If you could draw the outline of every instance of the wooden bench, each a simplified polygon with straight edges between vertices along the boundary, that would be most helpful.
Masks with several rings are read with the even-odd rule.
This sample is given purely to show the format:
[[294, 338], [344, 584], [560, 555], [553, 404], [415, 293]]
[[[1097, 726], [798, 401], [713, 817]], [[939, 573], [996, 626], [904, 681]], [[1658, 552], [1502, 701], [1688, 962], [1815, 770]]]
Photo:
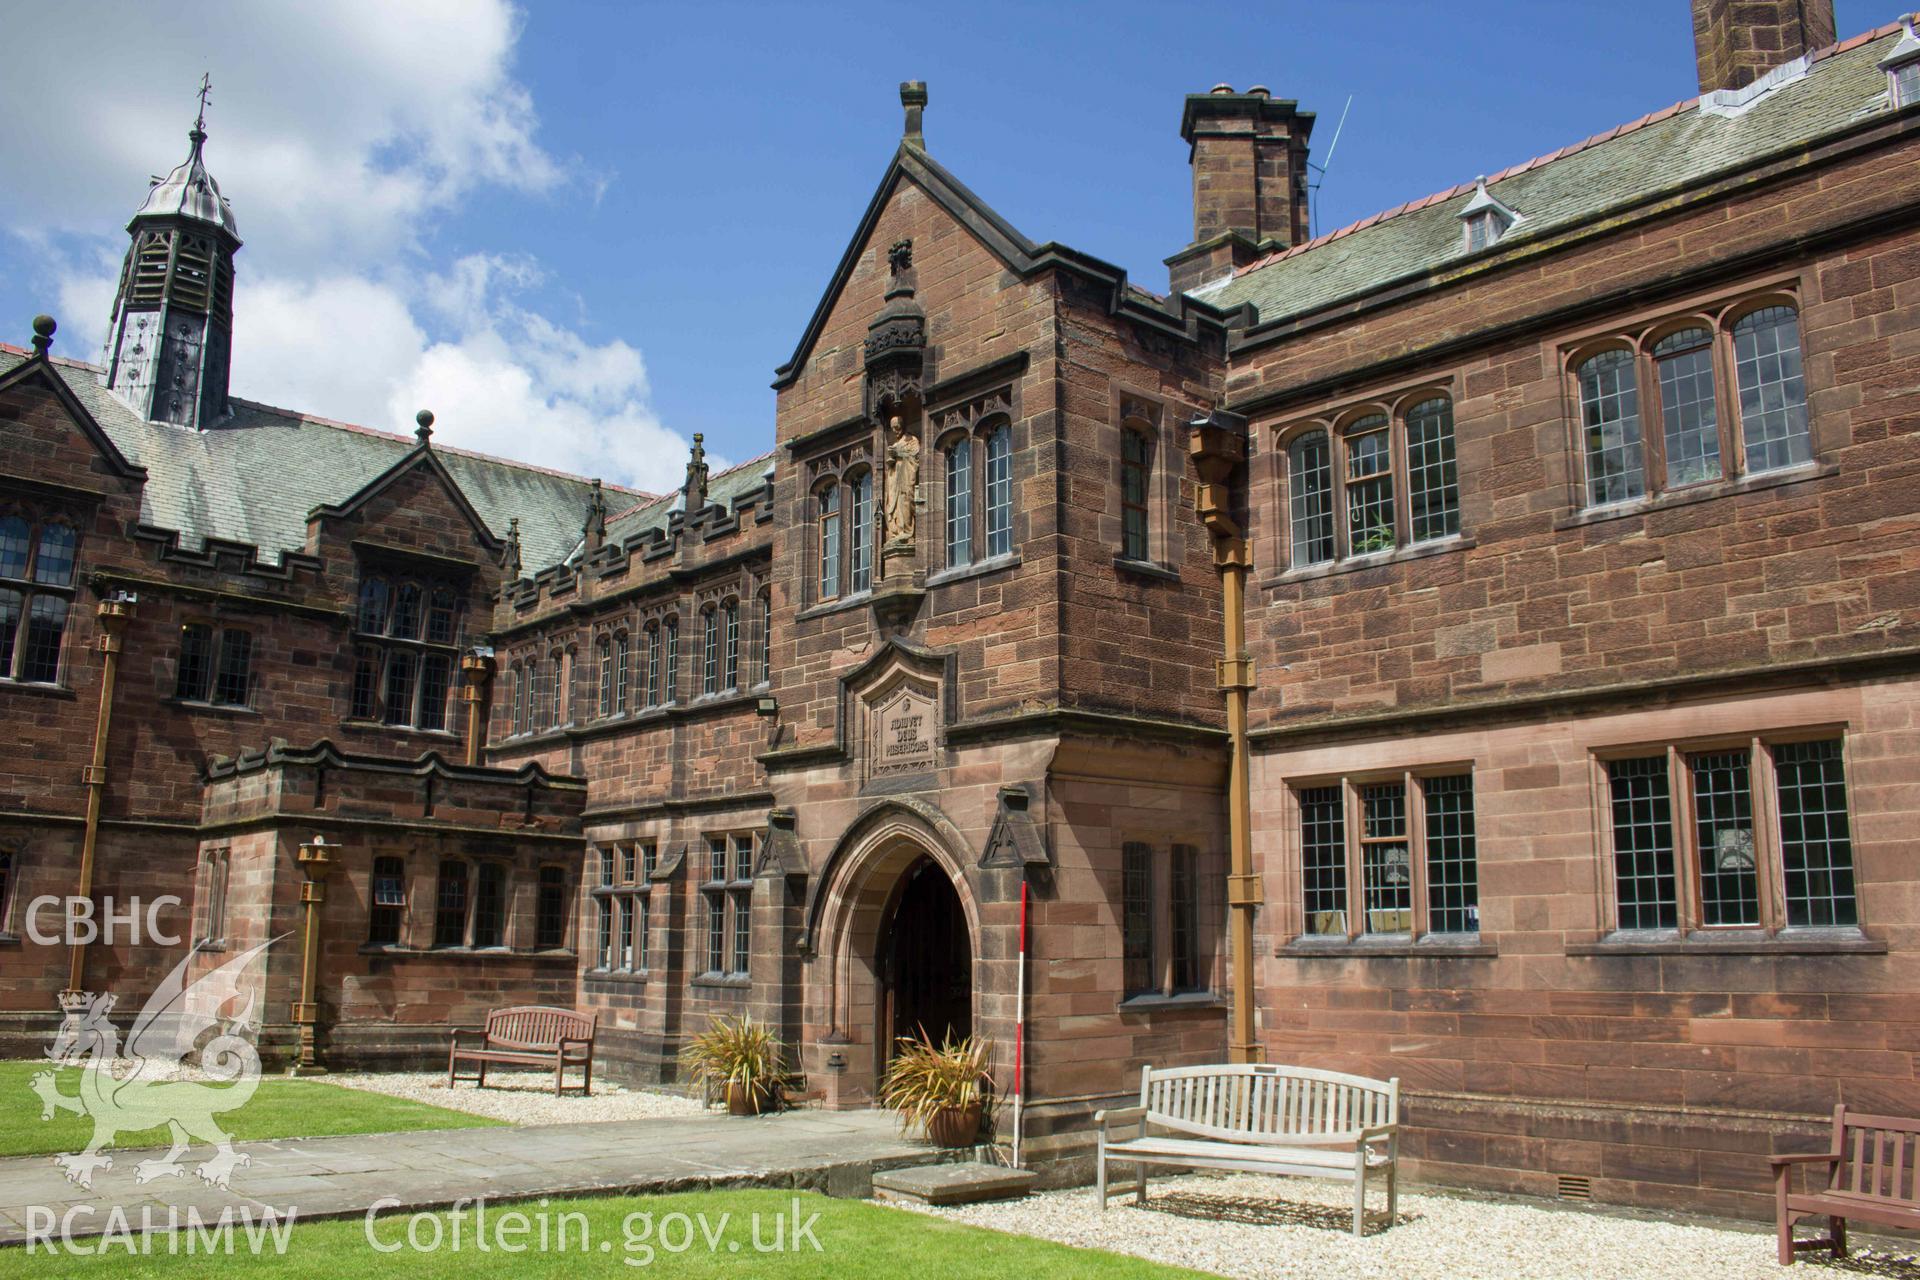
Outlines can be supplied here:
[[[1136, 1202], [1145, 1203], [1148, 1164], [1348, 1180], [1354, 1184], [1352, 1231], [1363, 1235], [1368, 1175], [1382, 1171], [1386, 1177], [1389, 1225], [1397, 1212], [1398, 1078], [1385, 1081], [1313, 1069], [1261, 1064], [1232, 1064], [1165, 1069], [1143, 1068], [1139, 1106], [1098, 1112], [1097, 1193], [1102, 1210], [1107, 1206], [1109, 1162], [1132, 1163], [1137, 1169]], [[1171, 1134], [1148, 1133], [1150, 1125]]]
[[[582, 1081], [572, 1088], [583, 1095], [591, 1094], [591, 1075], [596, 1018], [567, 1009], [539, 1006], [519, 1006], [490, 1011], [484, 1028], [456, 1028], [452, 1033], [449, 1058], [448, 1087], [464, 1079], [484, 1088], [488, 1063], [552, 1067], [556, 1097], [569, 1091], [564, 1075], [568, 1067], [581, 1067]], [[457, 1066], [463, 1062], [475, 1064], [474, 1074], [457, 1075]], [[463, 1048], [463, 1039], [472, 1042]]]
[[[1825, 1153], [1771, 1157], [1775, 1186], [1779, 1263], [1791, 1266], [1796, 1251], [1830, 1247], [1834, 1257], [1846, 1256], [1846, 1224], [1851, 1220], [1920, 1230], [1920, 1119], [1853, 1113], [1843, 1104], [1834, 1110], [1831, 1149]], [[1791, 1188], [1794, 1166], [1827, 1165], [1824, 1188], [1795, 1195]], [[1829, 1237], [1796, 1242], [1792, 1224], [1800, 1217], [1826, 1214], [1831, 1222]]]

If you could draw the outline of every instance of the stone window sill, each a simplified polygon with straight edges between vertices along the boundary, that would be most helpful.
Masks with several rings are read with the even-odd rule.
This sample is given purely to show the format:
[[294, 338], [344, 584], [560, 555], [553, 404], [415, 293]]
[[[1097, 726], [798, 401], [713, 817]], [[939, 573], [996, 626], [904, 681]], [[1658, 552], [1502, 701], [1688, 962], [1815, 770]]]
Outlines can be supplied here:
[[349, 718], [342, 721], [343, 726], [352, 729], [366, 731], [376, 731], [446, 742], [458, 742], [462, 735], [449, 730], [428, 730], [406, 725], [390, 725], [378, 720]]
[[1696, 932], [1685, 936], [1667, 932], [1642, 934], [1617, 933], [1592, 942], [1567, 943], [1564, 953], [1571, 957], [1640, 956], [1789, 955], [1887, 954], [1888, 944], [1851, 929], [1789, 929], [1770, 935], [1754, 931], [1727, 933], [1715, 931]]
[[58, 698], [72, 700], [77, 698], [75, 691], [64, 685], [20, 682], [10, 679], [0, 678], [0, 693], [8, 693]]
[[1018, 550], [965, 565], [950, 567], [928, 575], [924, 584], [930, 588], [989, 575], [1017, 567], [1023, 562]]
[[1362, 570], [1396, 565], [1437, 555], [1467, 550], [1477, 546], [1477, 539], [1460, 533], [1451, 536], [1413, 544], [1409, 546], [1295, 568], [1263, 579], [1259, 585], [1268, 589]]
[[1137, 559], [1116, 553], [1114, 560], [1115, 568], [1124, 573], [1155, 580], [1178, 583], [1182, 580], [1179, 572], [1173, 568], [1154, 562]]
[[1172, 995], [1149, 993], [1131, 996], [1118, 1002], [1118, 1010], [1123, 1013], [1193, 1010], [1219, 1010], [1229, 1007], [1228, 1002], [1218, 993], [1211, 991], [1173, 993]]
[[1824, 478], [1838, 473], [1838, 464], [1807, 463], [1791, 468], [1757, 474], [1747, 474], [1735, 479], [1699, 484], [1608, 506], [1582, 509], [1555, 521], [1555, 531], [1637, 516], [1748, 492], [1760, 491]]
[[1498, 954], [1498, 947], [1473, 935], [1455, 937], [1430, 935], [1417, 941], [1370, 938], [1325, 940], [1298, 938], [1277, 948], [1274, 954], [1279, 957], [1336, 959], [1349, 958], [1495, 958]]
[[652, 976], [650, 970], [626, 970], [595, 968], [587, 971], [586, 976], [597, 981], [631, 985], [643, 985], [650, 981]]
[[260, 711], [250, 706], [238, 704], [224, 704], [198, 700], [175, 698], [168, 698], [163, 700], [166, 704], [186, 712], [247, 717], [258, 717], [262, 715]]
[[751, 988], [751, 978], [747, 975], [733, 975], [708, 973], [694, 976], [689, 981], [691, 986], [706, 988], [746, 990]]
[[862, 608], [868, 604], [872, 594], [871, 589], [843, 596], [838, 596], [826, 601], [820, 602], [798, 612], [795, 616], [795, 621], [804, 621], [845, 611]]
[[572, 960], [573, 952], [563, 949], [526, 950], [504, 947], [473, 948], [464, 946], [423, 948], [397, 944], [362, 943], [358, 949], [358, 954], [396, 958], [456, 957], [466, 960]]

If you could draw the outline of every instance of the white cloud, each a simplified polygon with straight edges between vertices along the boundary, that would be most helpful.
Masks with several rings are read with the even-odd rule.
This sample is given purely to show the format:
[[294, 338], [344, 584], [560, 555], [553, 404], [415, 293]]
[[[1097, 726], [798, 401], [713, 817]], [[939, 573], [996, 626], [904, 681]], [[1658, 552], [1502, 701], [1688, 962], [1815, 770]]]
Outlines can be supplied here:
[[659, 491], [682, 479], [687, 445], [652, 413], [643, 354], [621, 340], [598, 342], [523, 303], [528, 291], [548, 282], [541, 264], [515, 244], [456, 257], [432, 251], [437, 221], [479, 191], [547, 201], [596, 201], [606, 179], [549, 155], [538, 141], [533, 97], [511, 74], [521, 15], [503, 0], [333, 0], [327, 5], [267, 5], [221, 0], [179, 8], [79, 2], [23, 9], [9, 24], [9, 46], [33, 51], [0, 79], [0, 113], [35, 127], [0, 132], [0, 171], [33, 178], [0, 188], [0, 225], [52, 267], [66, 353], [98, 353], [125, 242], [121, 227], [143, 192], [142, 178], [181, 159], [201, 68], [215, 79], [207, 156], [247, 240], [238, 263], [232, 390], [242, 397], [389, 430], [409, 431], [416, 408], [434, 410], [436, 440]]

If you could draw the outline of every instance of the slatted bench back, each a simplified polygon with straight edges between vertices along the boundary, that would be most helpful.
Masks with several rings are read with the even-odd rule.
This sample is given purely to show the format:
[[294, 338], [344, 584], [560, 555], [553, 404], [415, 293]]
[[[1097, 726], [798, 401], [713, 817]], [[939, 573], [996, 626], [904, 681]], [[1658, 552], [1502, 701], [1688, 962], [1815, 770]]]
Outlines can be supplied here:
[[1354, 1141], [1363, 1128], [1397, 1124], [1398, 1078], [1385, 1081], [1314, 1069], [1264, 1064], [1233, 1064], [1163, 1069], [1143, 1068], [1140, 1106], [1147, 1108], [1147, 1121], [1173, 1130], [1234, 1141], [1278, 1144], [1308, 1142]]
[[1834, 1149], [1842, 1153], [1828, 1191], [1881, 1201], [1920, 1211], [1920, 1119], [1853, 1113], [1841, 1105], [1834, 1114]]
[[509, 1050], [552, 1051], [557, 1049], [562, 1038], [589, 1039], [594, 1033], [595, 1019], [566, 1009], [538, 1006], [522, 1006], [495, 1010], [489, 1013], [486, 1024], [486, 1037], [490, 1047]]

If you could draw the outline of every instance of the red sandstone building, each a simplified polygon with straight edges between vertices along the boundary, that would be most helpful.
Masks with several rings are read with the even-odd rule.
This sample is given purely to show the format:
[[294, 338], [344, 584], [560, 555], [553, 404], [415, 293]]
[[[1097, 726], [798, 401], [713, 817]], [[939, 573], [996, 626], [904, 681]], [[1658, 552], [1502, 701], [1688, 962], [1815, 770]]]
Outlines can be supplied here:
[[[954, 1028], [1014, 1044], [1022, 887], [1029, 891], [1027, 1146], [1040, 1159], [1083, 1151], [1087, 1116], [1155, 1066], [1247, 1055], [1402, 1078], [1416, 1176], [1475, 1185], [1755, 1212], [1769, 1152], [1801, 1142], [1836, 1101], [1909, 1112], [1918, 1093], [1920, 646], [1920, 41], [1894, 27], [1835, 44], [1830, 6], [1695, 0], [1702, 95], [1535, 160], [1309, 240], [1304, 182], [1313, 115], [1260, 89], [1187, 98], [1196, 229], [1161, 297], [1086, 253], [1025, 237], [931, 158], [920, 131], [925, 88], [906, 85], [907, 130], [790, 358], [779, 368], [773, 452], [715, 476], [696, 447], [679, 493], [651, 496], [435, 445], [231, 399], [226, 393], [239, 233], [194, 147], [138, 212], [102, 365], [11, 349], [0, 360], [0, 698], [16, 747], [0, 810], [0, 1002], [23, 1049], [70, 984], [137, 994], [189, 950], [118, 941], [73, 954], [26, 938], [26, 907], [44, 894], [186, 899], [197, 966], [294, 928], [316, 841], [331, 859], [313, 1027], [331, 1061], [420, 1060], [491, 1006], [548, 1001], [596, 1011], [612, 1070], [671, 1080], [676, 1050], [714, 1014], [748, 1012], [778, 1025], [830, 1105], [863, 1105], [897, 1033]], [[291, 1045], [300, 956], [291, 941], [267, 953], [263, 1037]]]

